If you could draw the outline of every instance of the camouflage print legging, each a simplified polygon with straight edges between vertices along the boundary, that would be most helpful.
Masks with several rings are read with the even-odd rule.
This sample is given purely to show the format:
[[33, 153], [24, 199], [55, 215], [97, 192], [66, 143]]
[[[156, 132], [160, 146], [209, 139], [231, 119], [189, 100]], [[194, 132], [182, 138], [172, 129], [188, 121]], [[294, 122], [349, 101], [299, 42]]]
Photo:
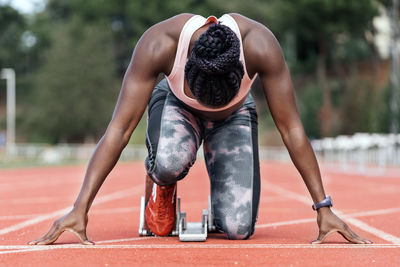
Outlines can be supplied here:
[[164, 78], [154, 89], [148, 108], [148, 127], [146, 135], [146, 144], [149, 152], [145, 162], [147, 172], [154, 182], [160, 185], [167, 185], [172, 184], [184, 178], [195, 161], [198, 148], [203, 141], [204, 154], [211, 185], [211, 197], [212, 209], [216, 225], [219, 229], [227, 234], [229, 239], [245, 239], [253, 234], [258, 210], [260, 191], [260, 183], [257, 132], [257, 116], [253, 99], [250, 94], [242, 106], [226, 119], [218, 121], [210, 121], [202, 119], [195, 115], [176, 98], [170, 90]]

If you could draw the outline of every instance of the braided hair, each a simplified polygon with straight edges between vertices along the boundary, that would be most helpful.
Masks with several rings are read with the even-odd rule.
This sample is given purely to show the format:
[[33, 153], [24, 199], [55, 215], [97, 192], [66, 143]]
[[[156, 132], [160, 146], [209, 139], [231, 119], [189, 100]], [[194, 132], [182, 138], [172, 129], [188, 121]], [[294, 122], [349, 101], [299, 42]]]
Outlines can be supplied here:
[[210, 26], [199, 38], [195, 43], [189, 59], [186, 64], [185, 69], [185, 77], [192, 93], [197, 100], [203, 104], [214, 107], [220, 107], [226, 105], [235, 97], [239, 90], [244, 72], [243, 66], [239, 59], [240, 57], [240, 41], [234, 32], [227, 26], [218, 23]]

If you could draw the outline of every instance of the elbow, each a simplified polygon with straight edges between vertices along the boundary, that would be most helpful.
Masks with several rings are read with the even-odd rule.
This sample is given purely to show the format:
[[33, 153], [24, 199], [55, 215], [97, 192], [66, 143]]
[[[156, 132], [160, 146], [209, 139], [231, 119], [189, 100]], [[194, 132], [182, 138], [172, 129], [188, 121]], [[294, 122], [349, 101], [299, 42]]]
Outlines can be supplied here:
[[283, 141], [285, 145], [296, 146], [303, 146], [308, 140], [304, 130], [303, 127], [299, 126], [298, 127], [288, 128], [282, 130], [282, 129], [279, 130]]
[[111, 127], [108, 127], [104, 136], [103, 137], [104, 141], [108, 143], [111, 143], [112, 145], [121, 149], [125, 148], [129, 142], [131, 135], [132, 131], [129, 131], [129, 129], [120, 129], [115, 127], [109, 126]]
[[122, 138], [122, 145], [124, 149], [128, 144], [130, 140], [131, 134], [133, 132], [127, 132], [127, 131], [123, 133]]
[[126, 147], [127, 146], [129, 142], [133, 131], [132, 131], [128, 128], [124, 129], [120, 129], [116, 131], [118, 131], [118, 143], [121, 145], [122, 149]]

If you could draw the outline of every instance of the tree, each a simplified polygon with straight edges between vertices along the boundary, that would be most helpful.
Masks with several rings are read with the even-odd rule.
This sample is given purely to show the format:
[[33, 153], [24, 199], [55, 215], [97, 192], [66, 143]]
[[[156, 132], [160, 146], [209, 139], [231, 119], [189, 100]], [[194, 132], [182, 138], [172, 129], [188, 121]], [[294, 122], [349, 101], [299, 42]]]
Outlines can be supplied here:
[[337, 44], [339, 36], [351, 39], [361, 37], [362, 39], [366, 30], [372, 28], [372, 18], [378, 14], [378, 5], [377, 1], [371, 0], [360, 1], [338, 0], [333, 1], [329, 0], [297, 0], [299, 1], [284, 0], [278, 6], [282, 19], [280, 24], [282, 29], [285, 28], [295, 33], [296, 37], [309, 45], [308, 49], [315, 47], [317, 56], [316, 75], [323, 92], [323, 104], [320, 113], [321, 132], [325, 136], [332, 134], [332, 111], [331, 94], [327, 77], [327, 66], [329, 57]]
[[213, 1], [197, 0], [173, 0], [169, 1], [149, 0], [137, 0], [133, 1], [121, 0], [110, 1], [104, 0], [49, 0], [46, 9], [52, 22], [60, 22], [67, 23], [73, 16], [81, 18], [82, 23], [89, 23], [94, 24], [100, 21], [106, 21], [111, 26], [114, 45], [114, 55], [117, 62], [117, 67], [118, 73], [122, 76], [129, 63], [130, 55], [136, 43], [144, 32], [153, 25], [180, 13], [189, 12], [206, 15], [220, 13], [224, 10], [220, 8]]
[[26, 28], [26, 22], [24, 17], [16, 10], [10, 6], [6, 6], [0, 5], [0, 48], [0, 67], [10, 67], [17, 68], [22, 65], [21, 62], [23, 62], [23, 51], [21, 41], [22, 36]]
[[107, 124], [111, 117], [113, 107], [116, 100], [118, 86], [116, 82], [115, 67], [111, 34], [111, 29], [105, 30], [104, 25], [84, 24], [77, 18], [66, 24], [58, 25], [54, 32], [53, 45], [46, 55], [46, 61], [37, 74], [35, 85], [37, 91], [31, 121], [35, 141], [43, 141], [58, 142], [62, 141], [73, 142], [81, 142], [88, 137], [98, 138], [103, 134]]
[[63, 141], [74, 142], [83, 141], [88, 135], [97, 138], [103, 133], [107, 123], [111, 117], [113, 107], [116, 101], [115, 93], [120, 86], [120, 82], [115, 83], [116, 77], [121, 78], [126, 69], [135, 44], [146, 29], [164, 19], [190, 9], [195, 13], [199, 12], [208, 13], [207, 1], [188, 0], [184, 1], [166, 1], [144, 0], [132, 1], [118, 0], [114, 1], [98, 0], [88, 0], [84, 1], [76, 0], [49, 0], [44, 11], [34, 15], [31, 31], [37, 39], [37, 46], [29, 52], [39, 66], [34, 83], [36, 89], [31, 92], [35, 103], [25, 111], [30, 115], [25, 117], [24, 127], [28, 140], [35, 141], [58, 142]]
[[[17, 73], [17, 77], [20, 77], [20, 73], [24, 70], [25, 65], [25, 56], [23, 44], [21, 41], [27, 26], [25, 18], [15, 9], [7, 5], [0, 5], [0, 70], [3, 68], [13, 68]], [[6, 93], [6, 84], [5, 80], [0, 80], [0, 133], [6, 128], [6, 123], [5, 108], [1, 105], [5, 105], [6, 101], [4, 101]], [[20, 79], [17, 79], [17, 87], [20, 83]]]

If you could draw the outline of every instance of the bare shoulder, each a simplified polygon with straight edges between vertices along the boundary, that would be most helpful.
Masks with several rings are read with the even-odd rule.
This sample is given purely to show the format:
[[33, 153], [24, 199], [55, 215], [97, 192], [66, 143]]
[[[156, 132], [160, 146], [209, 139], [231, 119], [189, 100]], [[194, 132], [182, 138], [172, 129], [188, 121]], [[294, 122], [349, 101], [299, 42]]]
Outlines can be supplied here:
[[241, 32], [246, 64], [250, 75], [251, 74], [267, 72], [271, 71], [274, 68], [280, 68], [284, 62], [282, 51], [278, 41], [270, 29], [264, 25], [256, 21], [237, 13], [232, 13], [231, 15], [237, 22]]
[[164, 47], [167, 47], [174, 43], [177, 44], [181, 30], [188, 19], [193, 16], [193, 14], [183, 13], [170, 18], [166, 20], [160, 22], [154, 25], [147, 30], [142, 36], [141, 41], [146, 41], [147, 44], [150, 44], [150, 46], [146, 46], [154, 52]]
[[178, 41], [181, 30], [188, 19], [190, 19], [195, 14], [186, 13], [182, 13], [165, 20], [162, 21], [156, 24], [149, 28], [146, 32], [152, 33], [154, 35], [153, 37], [159, 36], [162, 37], [168, 37]]
[[172, 67], [173, 64], [181, 30], [188, 19], [193, 16], [193, 14], [183, 13], [160, 22], [150, 27], [141, 37], [135, 49], [143, 55], [147, 60], [147, 62], [151, 62], [153, 66], [157, 66], [158, 69], [154, 70], [159, 72], [168, 73]]

